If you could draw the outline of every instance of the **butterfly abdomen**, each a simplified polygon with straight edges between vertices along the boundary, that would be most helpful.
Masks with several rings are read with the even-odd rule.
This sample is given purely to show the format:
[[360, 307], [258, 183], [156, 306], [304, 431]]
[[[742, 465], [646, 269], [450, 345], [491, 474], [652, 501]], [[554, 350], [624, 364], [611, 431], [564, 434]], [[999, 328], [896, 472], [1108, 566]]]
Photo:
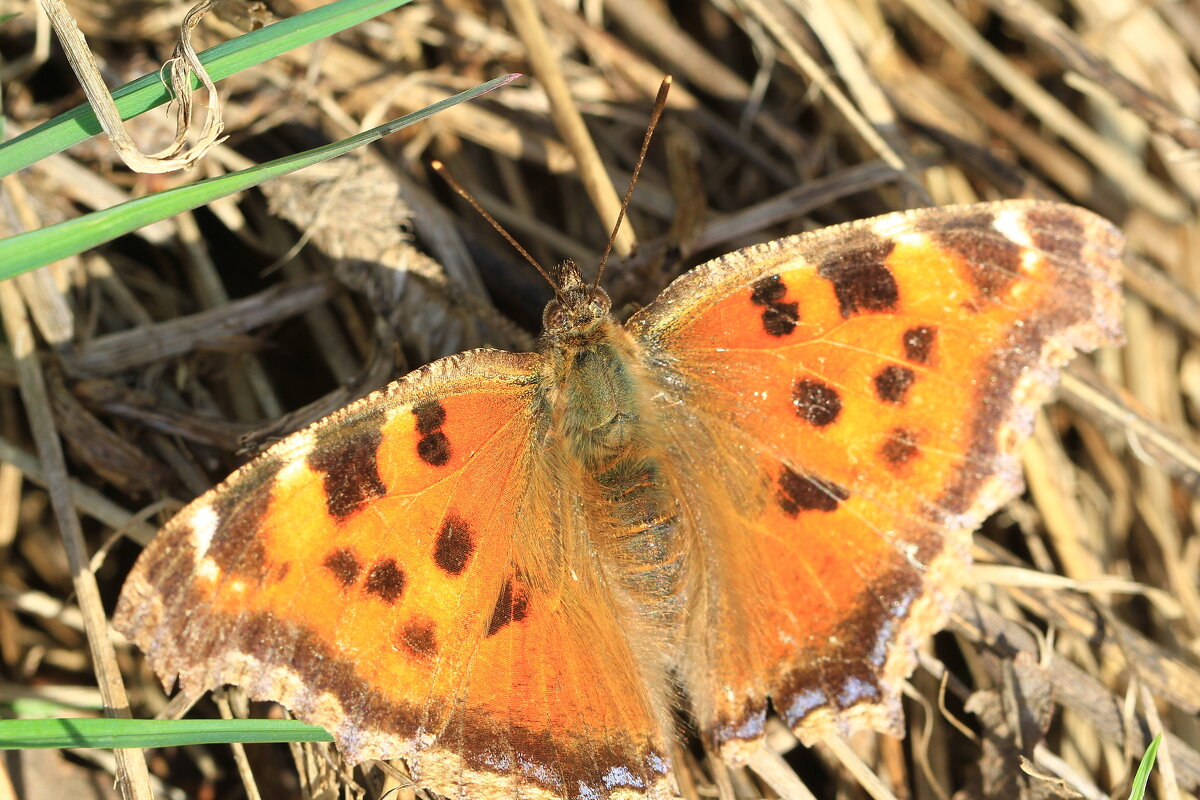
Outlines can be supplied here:
[[672, 614], [678, 605], [684, 566], [680, 541], [677, 508], [658, 477], [658, 464], [652, 459], [630, 453], [596, 477], [611, 513], [611, 524], [607, 526], [609, 547], [621, 566], [623, 582], [647, 604], [655, 606], [659, 614]]

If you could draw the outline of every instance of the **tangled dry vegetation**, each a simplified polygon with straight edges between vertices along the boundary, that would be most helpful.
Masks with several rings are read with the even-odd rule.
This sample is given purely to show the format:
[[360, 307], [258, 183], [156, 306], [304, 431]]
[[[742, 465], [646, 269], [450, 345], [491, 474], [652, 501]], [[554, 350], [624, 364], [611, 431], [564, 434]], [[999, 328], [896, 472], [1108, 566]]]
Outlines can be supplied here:
[[[146, 229], [17, 281], [38, 339], [29, 373], [12, 356], [22, 325], [6, 305], [8, 340], [0, 345], [0, 694], [97, 707], [101, 703], [83, 629], [102, 622], [138, 549], [181, 502], [203, 491], [261, 446], [435, 357], [476, 346], [528, 349], [548, 293], [530, 269], [428, 170], [435, 156], [542, 262], [594, 264], [608, 233], [601, 215], [627, 181], [660, 79], [672, 72], [676, 84], [637, 192], [610, 282], [616, 308], [645, 304], [680, 270], [747, 243], [898, 208], [1022, 196], [1066, 198], [1111, 218], [1128, 233], [1126, 345], [1078, 361], [1023, 456], [1029, 491], [990, 520], [976, 540], [977, 574], [948, 627], [923, 654], [906, 703], [909, 734], [903, 741], [868, 735], [805, 750], [780, 728], [774, 730], [775, 769], [727, 770], [696, 749], [679, 753], [684, 797], [793, 797], [1124, 797], [1136, 761], [1155, 732], [1166, 732], [1154, 790], [1165, 799], [1200, 792], [1200, 301], [1200, 127], [1200, 4], [1125, 0], [583, 0], [423, 0], [221, 83], [227, 139], [192, 172], [140, 176], [124, 169], [100, 136], [4, 181], [0, 224], [10, 233], [342, 137], [508, 71], [531, 76], [361, 152]], [[153, 787], [168, 797], [406, 796], [403, 779], [377, 766], [346, 772], [319, 745], [170, 748], [146, 753]], [[82, 101], [79, 87], [30, 0], [5, 0], [19, 16], [0, 24], [4, 113], [22, 131]], [[69, 4], [112, 86], [155, 69], [168, 57], [187, 4], [81, 0]], [[11, 753], [0, 765], [0, 797], [114, 796], [108, 751]], [[194, 31], [198, 49], [319, 2], [227, 0]], [[157, 714], [166, 701], [137, 652], [114, 645], [136, 715]], [[63, 543], [82, 533], [100, 595], [73, 583]], [[154, 150], [173, 133], [159, 112], [130, 123], [137, 141]], [[36, 459], [34, 430], [62, 439], [66, 466]], [[75, 523], [56, 519], [48, 486], [69, 487]], [[46, 407], [28, 407], [17, 385], [41, 377], [50, 396]], [[194, 714], [248, 713], [232, 691]], [[564, 134], [567, 114], [580, 114], [589, 138]], [[544, 87], [558, 84], [572, 107], [551, 106]]]

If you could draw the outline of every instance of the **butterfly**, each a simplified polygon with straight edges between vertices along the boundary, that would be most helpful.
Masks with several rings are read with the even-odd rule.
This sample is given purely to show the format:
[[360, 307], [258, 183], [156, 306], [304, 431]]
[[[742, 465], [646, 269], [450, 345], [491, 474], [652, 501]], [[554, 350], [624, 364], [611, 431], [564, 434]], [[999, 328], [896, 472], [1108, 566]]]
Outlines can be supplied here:
[[181, 511], [146, 548], [125, 583], [113, 621], [141, 649], [168, 689], [177, 680], [190, 695], [231, 683], [329, 730], [347, 761], [405, 758], [418, 785], [449, 797], [662, 798], [673, 794], [670, 751], [680, 713], [690, 719], [706, 747], [735, 764], [761, 747], [768, 705], [806, 742], [862, 729], [901, 733], [900, 688], [915, 666], [915, 647], [943, 624], [967, 573], [971, 532], [1022, 487], [1017, 452], [1062, 366], [1075, 354], [1119, 338], [1121, 235], [1111, 224], [1083, 209], [1053, 202], [1005, 201], [888, 214], [737, 250], [690, 270], [622, 325], [613, 317], [608, 296], [568, 261], [558, 269], [536, 353], [474, 350], [440, 359], [280, 442]]

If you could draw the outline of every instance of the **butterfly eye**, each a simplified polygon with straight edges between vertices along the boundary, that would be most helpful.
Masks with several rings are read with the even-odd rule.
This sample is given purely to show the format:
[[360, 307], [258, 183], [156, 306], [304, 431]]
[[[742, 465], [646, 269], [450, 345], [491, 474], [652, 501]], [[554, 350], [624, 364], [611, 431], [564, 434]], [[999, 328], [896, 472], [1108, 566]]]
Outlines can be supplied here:
[[598, 319], [608, 313], [611, 308], [611, 300], [606, 292], [598, 287], [594, 287], [591, 291], [589, 298], [588, 304], [590, 315], [594, 318]]
[[543, 330], [560, 329], [568, 324], [567, 314], [561, 305], [556, 301], [552, 301], [546, 306], [543, 317]]

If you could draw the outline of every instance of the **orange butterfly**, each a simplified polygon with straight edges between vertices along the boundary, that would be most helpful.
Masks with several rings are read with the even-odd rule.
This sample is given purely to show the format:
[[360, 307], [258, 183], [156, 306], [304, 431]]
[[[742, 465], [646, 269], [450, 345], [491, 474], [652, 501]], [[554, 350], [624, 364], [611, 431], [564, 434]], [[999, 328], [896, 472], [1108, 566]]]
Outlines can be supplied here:
[[612, 319], [609, 297], [568, 262], [560, 269], [536, 354], [477, 350], [436, 361], [278, 444], [178, 514], [148, 547], [125, 584], [115, 625], [143, 649], [162, 680], [195, 694], [230, 682], [329, 729], [347, 760], [406, 758], [419, 785], [445, 795], [576, 799], [667, 797], [672, 791], [669, 751], [677, 705], [689, 712], [707, 746], [736, 762], [761, 744], [768, 701], [804, 741], [861, 728], [900, 733], [899, 685], [914, 668], [916, 643], [943, 624], [951, 599], [966, 576], [971, 530], [1021, 487], [1016, 452], [1072, 350], [1089, 350], [1118, 338], [1122, 237], [1109, 223], [1080, 208], [1050, 202], [1010, 201], [890, 214], [739, 250], [696, 267], [623, 325]]

